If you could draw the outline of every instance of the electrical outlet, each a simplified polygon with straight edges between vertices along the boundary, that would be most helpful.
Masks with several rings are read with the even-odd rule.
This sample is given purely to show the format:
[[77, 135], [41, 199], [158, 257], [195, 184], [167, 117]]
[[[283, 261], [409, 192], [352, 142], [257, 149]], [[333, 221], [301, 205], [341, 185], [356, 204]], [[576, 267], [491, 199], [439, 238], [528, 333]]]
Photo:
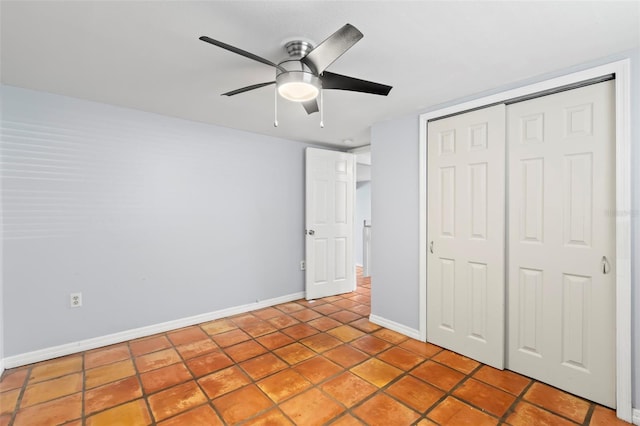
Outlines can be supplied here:
[[71, 293], [70, 296], [70, 307], [74, 308], [81, 307], [82, 305], [82, 293]]
[[306, 264], [305, 260], [301, 260], [300, 263], [300, 270], [303, 271], [306, 269]]

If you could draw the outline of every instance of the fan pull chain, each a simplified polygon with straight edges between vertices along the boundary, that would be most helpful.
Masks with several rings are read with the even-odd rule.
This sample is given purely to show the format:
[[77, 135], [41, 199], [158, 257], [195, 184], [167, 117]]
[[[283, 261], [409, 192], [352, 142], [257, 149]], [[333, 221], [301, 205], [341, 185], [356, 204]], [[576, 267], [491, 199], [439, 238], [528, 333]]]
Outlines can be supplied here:
[[323, 128], [324, 128], [324, 124], [323, 117], [324, 117], [323, 110], [324, 104], [323, 95], [323, 91], [324, 90], [320, 89], [320, 127]]
[[278, 99], [277, 85], [274, 90], [274, 127], [278, 127], [277, 112], [277, 97]]

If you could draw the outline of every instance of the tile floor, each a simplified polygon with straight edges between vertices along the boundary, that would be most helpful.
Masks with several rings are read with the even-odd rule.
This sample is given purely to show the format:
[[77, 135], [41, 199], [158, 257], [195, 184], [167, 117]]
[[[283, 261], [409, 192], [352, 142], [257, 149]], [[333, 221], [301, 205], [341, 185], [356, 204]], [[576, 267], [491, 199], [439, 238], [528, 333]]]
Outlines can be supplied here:
[[6, 371], [0, 382], [0, 425], [73, 425], [102, 426], [127, 425], [189, 426], [206, 425], [412, 425], [628, 425], [616, 419], [613, 411], [509, 371], [499, 371], [434, 345], [419, 342], [369, 322], [370, 286], [368, 280], [360, 277], [357, 292], [310, 302], [301, 300], [202, 324]]

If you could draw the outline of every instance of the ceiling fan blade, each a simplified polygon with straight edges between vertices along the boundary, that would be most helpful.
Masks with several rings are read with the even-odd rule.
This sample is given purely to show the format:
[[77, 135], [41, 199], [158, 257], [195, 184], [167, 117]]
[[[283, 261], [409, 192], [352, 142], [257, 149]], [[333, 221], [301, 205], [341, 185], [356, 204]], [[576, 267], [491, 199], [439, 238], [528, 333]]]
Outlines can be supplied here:
[[318, 103], [316, 98], [312, 100], [305, 102], [302, 103], [302, 104], [304, 108], [309, 115], [319, 111], [319, 108]]
[[266, 59], [246, 51], [222, 42], [211, 38], [206, 36], [202, 36], [198, 39], [222, 48], [245, 57], [249, 58], [267, 65], [269, 65], [277, 68], [286, 73], [286, 69]]
[[271, 85], [277, 83], [274, 81], [270, 81], [272, 82], [268, 82], [256, 84], [238, 89], [228, 92], [222, 94], [221, 96], [231, 96], [246, 92], [252, 90], [260, 88], [266, 86]]
[[329, 72], [325, 72], [321, 75], [322, 87], [324, 89], [333, 89], [353, 91], [373, 94], [386, 96], [392, 88], [392, 86], [382, 84], [334, 73]]
[[346, 24], [321, 43], [305, 56], [301, 61], [310, 68], [316, 74], [320, 74], [331, 64], [363, 37], [363, 35], [357, 28], [350, 24]]

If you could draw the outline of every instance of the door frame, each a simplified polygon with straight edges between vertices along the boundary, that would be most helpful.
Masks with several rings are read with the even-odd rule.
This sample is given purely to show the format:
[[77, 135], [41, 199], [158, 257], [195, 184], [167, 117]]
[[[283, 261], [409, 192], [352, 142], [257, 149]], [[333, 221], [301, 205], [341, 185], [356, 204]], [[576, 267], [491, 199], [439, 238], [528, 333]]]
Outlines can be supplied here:
[[616, 396], [617, 416], [628, 422], [632, 422], [632, 376], [631, 329], [632, 325], [631, 308], [631, 169], [631, 110], [630, 59], [625, 59], [491, 95], [425, 113], [420, 115], [419, 160], [419, 328], [421, 340], [426, 341], [427, 337], [426, 320], [427, 264], [427, 124], [429, 120], [501, 103], [517, 98], [551, 90], [608, 75], [615, 74], [615, 106], [616, 198], [616, 260]]

